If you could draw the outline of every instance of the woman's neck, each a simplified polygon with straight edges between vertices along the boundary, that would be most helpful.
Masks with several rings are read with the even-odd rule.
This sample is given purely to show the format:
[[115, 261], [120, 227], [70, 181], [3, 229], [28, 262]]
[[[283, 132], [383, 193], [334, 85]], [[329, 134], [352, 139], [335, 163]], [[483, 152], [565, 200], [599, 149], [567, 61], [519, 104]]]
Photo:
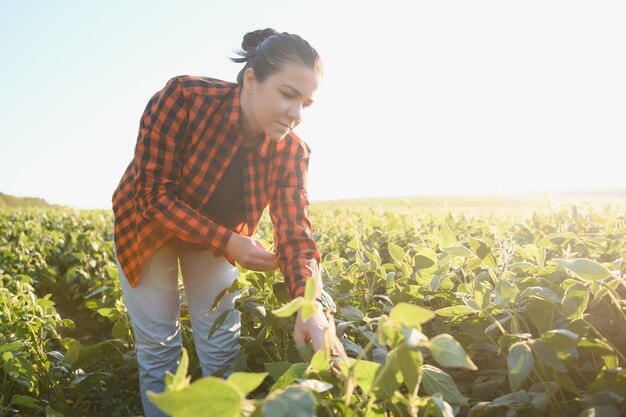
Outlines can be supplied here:
[[244, 132], [243, 137], [243, 139], [241, 143], [242, 146], [249, 147], [254, 147], [256, 146], [263, 141], [265, 135], [262, 131], [260, 134], [256, 134], [255, 136], [246, 136]]
[[239, 125], [243, 138], [242, 145], [248, 147], [254, 147], [263, 140], [264, 136], [264, 132], [252, 128], [249, 123], [247, 115], [249, 114], [248, 109], [248, 96], [243, 93], [243, 87], [240, 96], [240, 116]]

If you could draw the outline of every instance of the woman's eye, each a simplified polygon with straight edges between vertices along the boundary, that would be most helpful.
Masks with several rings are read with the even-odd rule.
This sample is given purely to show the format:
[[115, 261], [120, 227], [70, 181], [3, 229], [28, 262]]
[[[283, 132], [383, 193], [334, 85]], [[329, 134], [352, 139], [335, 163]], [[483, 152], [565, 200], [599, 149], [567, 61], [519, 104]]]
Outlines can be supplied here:
[[293, 98], [293, 95], [290, 94], [285, 92], [281, 92], [284, 97], [289, 98]]

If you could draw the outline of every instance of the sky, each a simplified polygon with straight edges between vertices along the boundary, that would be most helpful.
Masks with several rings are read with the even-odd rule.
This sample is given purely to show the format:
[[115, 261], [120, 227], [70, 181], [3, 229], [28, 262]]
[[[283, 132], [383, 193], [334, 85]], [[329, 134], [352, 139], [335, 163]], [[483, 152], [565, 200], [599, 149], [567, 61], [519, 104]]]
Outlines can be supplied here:
[[322, 0], [310, 2], [280, 0], [178, 1], [0, 1], [0, 192], [13, 195], [44, 197], [48, 202], [82, 208], [111, 208], [111, 195], [133, 155], [141, 115], [149, 98], [176, 75], [200, 75], [234, 81], [242, 65], [230, 62], [246, 32], [268, 27], [300, 35], [318, 49], [326, 70], [313, 104], [296, 130], [312, 149], [309, 171], [309, 196], [312, 201], [335, 199], [395, 196], [497, 194], [626, 187], [626, 1], [593, 1], [412, 1]]

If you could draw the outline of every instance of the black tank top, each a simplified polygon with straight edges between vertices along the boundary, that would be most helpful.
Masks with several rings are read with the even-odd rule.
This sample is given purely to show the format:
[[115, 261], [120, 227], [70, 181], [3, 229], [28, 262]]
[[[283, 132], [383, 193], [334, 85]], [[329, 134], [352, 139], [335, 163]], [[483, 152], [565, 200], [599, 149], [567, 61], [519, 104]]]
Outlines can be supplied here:
[[220, 224], [230, 229], [245, 221], [244, 184], [243, 170], [246, 156], [254, 148], [248, 148], [240, 146], [227, 168], [208, 202], [200, 209], [200, 212], [214, 219]]
[[[247, 154], [257, 147], [246, 147], [242, 145], [234, 156], [216, 187], [208, 202], [198, 210], [203, 214], [211, 218], [219, 224], [232, 230], [238, 225], [246, 220], [245, 212], [244, 189], [244, 178], [243, 171]], [[175, 246], [178, 250], [206, 250], [207, 248], [201, 245], [183, 241], [183, 240], [176, 236], [168, 240], [168, 244]]]

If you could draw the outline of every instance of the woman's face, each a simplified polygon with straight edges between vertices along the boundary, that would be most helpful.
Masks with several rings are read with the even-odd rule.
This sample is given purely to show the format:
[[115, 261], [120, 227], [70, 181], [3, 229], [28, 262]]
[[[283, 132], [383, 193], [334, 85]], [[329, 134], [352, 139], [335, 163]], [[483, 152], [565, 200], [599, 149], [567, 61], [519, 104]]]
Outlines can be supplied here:
[[275, 141], [280, 141], [302, 121], [302, 112], [313, 103], [313, 95], [317, 89], [320, 77], [314, 70], [304, 65], [296, 63], [284, 64], [281, 71], [268, 76], [262, 83], [255, 76], [254, 70], [250, 68], [244, 72], [244, 82], [242, 102], [244, 121], [244, 133], [257, 134], [263, 132]]

